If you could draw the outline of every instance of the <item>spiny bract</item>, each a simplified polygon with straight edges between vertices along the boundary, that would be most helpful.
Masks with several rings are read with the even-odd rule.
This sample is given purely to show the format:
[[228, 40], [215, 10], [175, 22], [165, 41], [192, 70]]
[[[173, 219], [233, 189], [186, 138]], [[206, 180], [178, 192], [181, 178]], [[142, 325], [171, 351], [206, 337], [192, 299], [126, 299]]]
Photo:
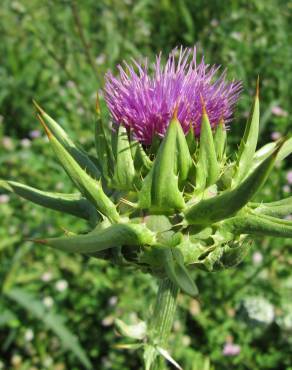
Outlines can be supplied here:
[[192, 268], [198, 267], [213, 271], [234, 266], [240, 262], [249, 248], [253, 235], [268, 235], [292, 238], [292, 222], [282, 219], [292, 211], [292, 197], [272, 203], [252, 203], [252, 199], [265, 182], [275, 163], [281, 161], [292, 152], [292, 139], [270, 143], [256, 152], [259, 127], [259, 101], [258, 88], [238, 152], [233, 160], [226, 155], [226, 134], [223, 119], [216, 123], [212, 129], [203, 100], [199, 139], [195, 134], [193, 127], [185, 134], [178, 117], [176, 108], [163, 138], [156, 137], [150, 146], [146, 146], [135, 140], [125, 126], [119, 125], [115, 131], [102, 117], [98, 103], [95, 133], [97, 157], [93, 158], [74, 144], [61, 127], [35, 103], [39, 119], [44, 127], [57, 158], [78, 190], [75, 194], [63, 194], [46, 192], [12, 181], [1, 181], [0, 185], [7, 190], [42, 206], [80, 217], [88, 221], [91, 231], [81, 235], [70, 235], [38, 241], [54, 248], [109, 260], [116, 264], [133, 266], [160, 277], [167, 277], [182, 290], [191, 295], [197, 294], [197, 289], [189, 273]]

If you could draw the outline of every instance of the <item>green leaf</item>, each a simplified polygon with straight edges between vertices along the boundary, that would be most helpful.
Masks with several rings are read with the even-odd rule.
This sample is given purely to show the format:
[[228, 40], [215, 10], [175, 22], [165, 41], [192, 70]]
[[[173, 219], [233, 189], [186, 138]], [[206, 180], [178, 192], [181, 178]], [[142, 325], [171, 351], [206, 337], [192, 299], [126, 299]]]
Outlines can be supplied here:
[[256, 93], [251, 111], [248, 119], [243, 138], [242, 138], [239, 149], [235, 169], [235, 174], [233, 180], [233, 186], [238, 185], [246, 176], [251, 166], [252, 161], [255, 153], [258, 139], [259, 129], [259, 81], [257, 81], [257, 86]]
[[9, 191], [38, 205], [58, 211], [70, 214], [87, 220], [91, 219], [98, 219], [98, 214], [92, 204], [84, 198], [79, 194], [65, 194], [49, 192], [45, 192], [40, 190], [17, 182], [0, 180], [0, 187], [1, 187]]
[[175, 210], [184, 208], [185, 205], [183, 196], [179, 189], [185, 184], [192, 162], [184, 134], [178, 119], [174, 118], [170, 123], [165, 136], [160, 146], [157, 156], [149, 173], [146, 177], [143, 182], [142, 188], [139, 194], [139, 207], [143, 209], [150, 209], [157, 212], [171, 212]]
[[113, 179], [115, 187], [119, 189], [128, 191], [135, 190], [135, 180], [137, 180], [135, 171], [133, 158], [127, 132], [125, 128], [121, 124], [118, 129], [117, 135], [115, 155], [116, 160], [115, 163], [114, 174]]
[[134, 166], [137, 173], [143, 175], [143, 176], [147, 174], [151, 168], [152, 164], [152, 163], [150, 159], [147, 155], [142, 146], [138, 141], [132, 141], [131, 144], [132, 155], [134, 162]]
[[264, 161], [240, 184], [235, 188], [231, 190], [227, 190], [212, 198], [202, 200], [198, 203], [187, 208], [185, 212], [185, 216], [186, 224], [191, 224], [202, 225], [216, 222], [232, 216], [248, 203], [261, 187], [266, 180], [274, 164], [278, 152], [282, 144], [279, 144], [268, 158]]
[[[272, 153], [275, 148], [278, 144], [280, 142], [273, 142], [265, 145], [256, 152], [254, 156], [251, 171], [255, 168]], [[283, 144], [278, 154], [276, 159], [276, 163], [279, 163], [284, 159], [289, 156], [292, 152], [292, 138], [288, 138]]]
[[279, 201], [267, 203], [250, 203], [249, 205], [253, 210], [256, 213], [277, 217], [283, 217], [292, 214], [292, 196], [288, 197]]
[[218, 163], [222, 162], [225, 156], [226, 146], [227, 135], [226, 134], [226, 130], [224, 126], [224, 121], [222, 120], [220, 120], [219, 124], [216, 128], [214, 136], [214, 144], [216, 152]]
[[198, 160], [196, 166], [196, 188], [201, 191], [213, 184], [218, 180], [219, 174], [220, 169], [219, 168], [212, 131], [208, 116], [206, 111], [204, 107], [202, 117], [200, 138]]
[[69, 236], [39, 240], [35, 240], [35, 242], [48, 245], [54, 248], [69, 252], [74, 252], [86, 254], [94, 253], [116, 247], [126, 245], [135, 246], [152, 245], [155, 241], [155, 234], [148, 229], [145, 225], [133, 224], [114, 224], [107, 228], [86, 234], [74, 236]]
[[271, 236], [287, 238], [292, 238], [292, 222], [285, 220], [269, 216], [256, 214], [247, 214], [249, 215], [234, 217], [229, 219], [225, 221], [222, 225], [223, 230], [226, 230], [235, 234], [247, 234], [256, 235]]
[[176, 249], [172, 248], [163, 249], [164, 256], [163, 261], [165, 270], [168, 277], [171, 281], [186, 293], [192, 296], [198, 296], [198, 289], [189, 274], [184, 264], [183, 257], [180, 251]]
[[42, 122], [47, 134], [52, 147], [59, 161], [63, 167], [70, 178], [80, 191], [97, 209], [101, 213], [110, 219], [111, 221], [116, 222], [119, 220], [119, 215], [114, 205], [111, 200], [107, 197], [103, 190], [101, 185], [98, 181], [94, 179], [84, 170], [83, 170], [71, 155], [59, 142], [53, 135], [44, 122]]
[[59, 338], [62, 344], [63, 348], [69, 350], [77, 357], [84, 367], [88, 369], [92, 369], [92, 366], [84, 350], [81, 346], [76, 336], [68, 329], [64, 323], [65, 320], [59, 315], [52, 312], [48, 312], [45, 308], [43, 304], [39, 301], [31, 294], [20, 288], [13, 288], [5, 292], [5, 295], [13, 301], [23, 307], [26, 311], [34, 316], [39, 320], [43, 322], [46, 327], [54, 332]]
[[87, 171], [93, 178], [98, 179], [100, 178], [100, 171], [94, 163], [87, 154], [86, 152], [76, 146], [63, 129], [55, 120], [53, 120], [35, 101], [34, 104], [40, 116], [41, 116], [49, 130], [52, 134], [66, 150], [73, 157], [80, 167]]
[[112, 150], [112, 146], [111, 141], [112, 133], [110, 129], [110, 124], [104, 125], [104, 121], [98, 112], [95, 124], [95, 142], [97, 157], [97, 159], [99, 166], [102, 170], [102, 175], [104, 179], [108, 182], [113, 174], [114, 160], [114, 156]]
[[195, 136], [194, 129], [192, 125], [190, 125], [190, 128], [186, 136], [186, 139], [191, 156], [195, 154], [197, 147], [197, 141]]
[[178, 369], [179, 370], [183, 370], [181, 366], [172, 358], [168, 351], [158, 346], [157, 349], [157, 350], [160, 354], [161, 355], [170, 363], [174, 366], [174, 368]]

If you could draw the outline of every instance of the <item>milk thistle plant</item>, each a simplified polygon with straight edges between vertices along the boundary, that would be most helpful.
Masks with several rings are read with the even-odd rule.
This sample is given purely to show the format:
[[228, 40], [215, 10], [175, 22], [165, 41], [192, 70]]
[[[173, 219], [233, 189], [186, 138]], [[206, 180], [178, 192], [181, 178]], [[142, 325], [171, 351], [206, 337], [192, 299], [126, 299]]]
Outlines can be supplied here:
[[64, 130], [40, 107], [35, 103], [38, 117], [44, 128], [56, 157], [77, 189], [75, 194], [63, 194], [46, 192], [12, 181], [1, 181], [1, 186], [10, 191], [39, 205], [76, 216], [87, 221], [90, 229], [87, 233], [79, 235], [69, 233], [60, 237], [34, 240], [35, 242], [68, 252], [80, 253], [91, 257], [105, 259], [124, 268], [131, 266], [150, 274], [158, 281], [159, 288], [149, 321], [130, 327], [117, 319], [117, 325], [123, 334], [134, 339], [129, 348], [143, 347], [145, 369], [164, 369], [167, 361], [180, 368], [168, 351], [168, 338], [171, 331], [176, 305], [177, 296], [180, 291], [192, 296], [200, 294], [190, 272], [197, 268], [212, 272], [235, 266], [241, 261], [249, 249], [254, 236], [267, 235], [292, 238], [292, 222], [283, 218], [292, 211], [292, 197], [270, 203], [258, 203], [252, 202], [255, 195], [264, 184], [275, 164], [281, 161], [292, 152], [292, 138], [270, 143], [257, 151], [259, 127], [259, 87], [257, 82], [256, 92], [243, 137], [236, 155], [226, 155], [227, 128], [231, 121], [234, 108], [242, 89], [241, 82], [227, 82], [225, 72], [218, 77], [218, 67], [206, 65], [203, 59], [197, 64], [195, 50], [181, 49], [172, 51], [164, 67], [159, 56], [150, 71], [149, 63], [119, 66], [119, 76], [115, 77], [109, 72], [105, 77], [104, 95], [111, 117], [111, 122], [105, 122], [97, 99], [95, 134], [96, 154], [94, 158], [74, 144]]

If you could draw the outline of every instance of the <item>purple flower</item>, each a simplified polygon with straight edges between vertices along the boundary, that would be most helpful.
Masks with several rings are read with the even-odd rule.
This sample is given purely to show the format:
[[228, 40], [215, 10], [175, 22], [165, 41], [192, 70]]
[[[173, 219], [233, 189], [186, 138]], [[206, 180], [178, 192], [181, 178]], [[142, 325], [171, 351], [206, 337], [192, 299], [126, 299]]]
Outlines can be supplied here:
[[41, 135], [41, 131], [39, 130], [33, 130], [29, 132], [29, 134], [30, 138], [35, 139], [40, 137]]
[[151, 144], [154, 135], [164, 136], [170, 120], [176, 107], [178, 108], [178, 118], [186, 134], [192, 124], [195, 132], [199, 136], [202, 113], [202, 99], [204, 102], [212, 127], [216, 126], [222, 117], [227, 124], [231, 119], [234, 106], [238, 99], [242, 88], [241, 82], [235, 81], [227, 83], [225, 70], [216, 80], [215, 76], [220, 67], [205, 64], [204, 57], [197, 65], [196, 56], [196, 49], [181, 48], [177, 60], [176, 55], [179, 49], [174, 49], [170, 54], [165, 66], [161, 63], [161, 54], [156, 57], [156, 61], [153, 66], [153, 74], [150, 73], [147, 58], [142, 65], [133, 60], [133, 65], [129, 65], [124, 61], [124, 67], [118, 65], [119, 77], [114, 77], [110, 71], [105, 75], [105, 98], [115, 124], [121, 124], [132, 131], [136, 139], [147, 145]]
[[231, 343], [225, 343], [223, 350], [223, 355], [226, 356], [235, 356], [239, 354], [241, 349], [242, 348], [238, 345]]

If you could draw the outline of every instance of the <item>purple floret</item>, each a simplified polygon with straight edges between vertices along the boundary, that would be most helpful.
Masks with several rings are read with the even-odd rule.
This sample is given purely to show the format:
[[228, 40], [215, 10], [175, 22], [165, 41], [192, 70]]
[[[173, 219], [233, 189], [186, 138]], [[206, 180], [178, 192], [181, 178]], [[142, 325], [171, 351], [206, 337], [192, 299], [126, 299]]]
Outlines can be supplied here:
[[212, 127], [216, 126], [222, 118], [226, 125], [231, 120], [234, 107], [242, 89], [242, 85], [240, 81], [226, 82], [226, 75], [225, 70], [218, 78], [214, 78], [220, 67], [204, 64], [204, 57], [198, 65], [196, 61], [196, 49], [181, 48], [177, 59], [176, 55], [178, 50], [174, 49], [170, 54], [165, 67], [161, 62], [161, 54], [156, 58], [156, 62], [153, 66], [154, 71], [150, 74], [147, 60], [141, 65], [134, 60], [132, 66], [124, 62], [124, 67], [118, 65], [119, 77], [114, 77], [112, 73], [108, 72], [105, 77], [106, 81], [105, 88], [105, 98], [115, 124], [121, 124], [132, 131], [136, 139], [146, 145], [151, 144], [154, 135], [164, 136], [170, 120], [176, 107], [178, 108], [178, 118], [186, 134], [189, 130], [191, 124], [194, 128], [196, 135], [200, 135], [200, 129], [202, 113], [202, 99], [204, 102]]

